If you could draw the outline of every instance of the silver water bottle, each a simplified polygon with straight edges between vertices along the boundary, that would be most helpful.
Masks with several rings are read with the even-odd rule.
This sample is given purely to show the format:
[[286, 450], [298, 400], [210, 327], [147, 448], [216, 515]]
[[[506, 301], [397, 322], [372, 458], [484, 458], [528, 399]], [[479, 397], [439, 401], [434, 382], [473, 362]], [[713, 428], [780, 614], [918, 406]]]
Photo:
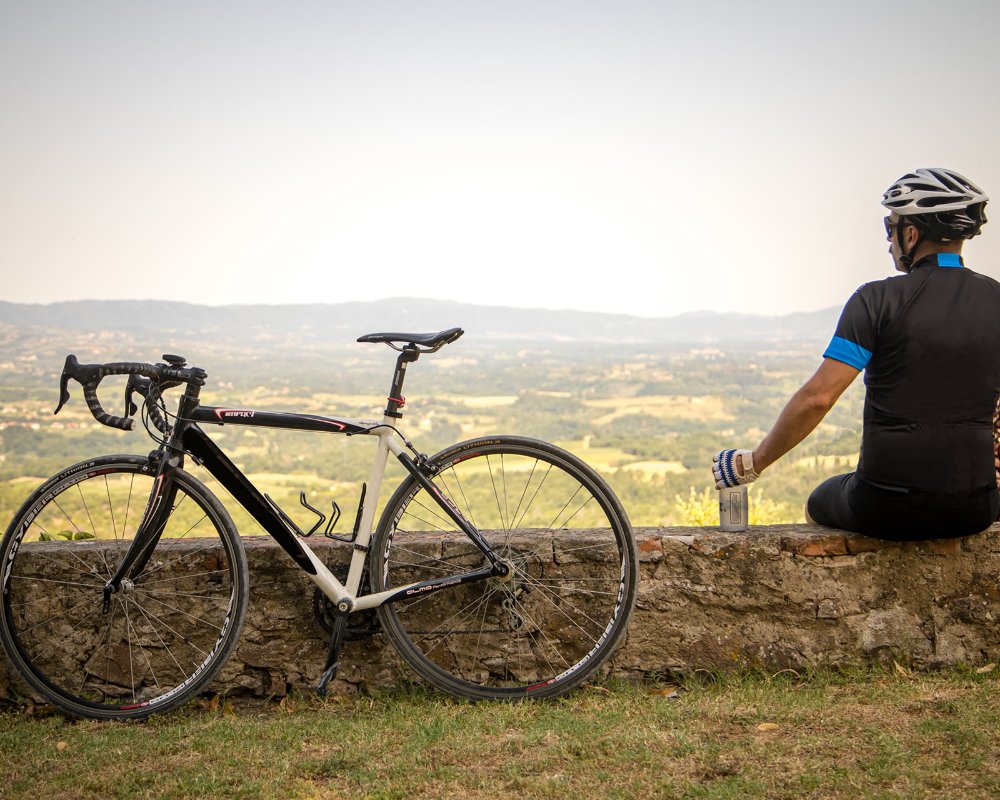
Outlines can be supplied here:
[[739, 485], [734, 487], [721, 488], [719, 492], [720, 528], [724, 531], [742, 532], [748, 530], [748, 518], [749, 514], [748, 501], [748, 485]]

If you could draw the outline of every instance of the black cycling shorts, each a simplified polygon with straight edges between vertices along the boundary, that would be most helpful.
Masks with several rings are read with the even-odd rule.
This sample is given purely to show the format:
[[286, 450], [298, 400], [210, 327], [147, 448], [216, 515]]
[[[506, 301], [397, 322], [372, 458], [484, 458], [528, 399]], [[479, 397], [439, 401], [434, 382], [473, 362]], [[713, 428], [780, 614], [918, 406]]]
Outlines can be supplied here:
[[1000, 494], [994, 486], [973, 494], [959, 496], [890, 489], [875, 486], [857, 477], [854, 472], [828, 478], [812, 492], [807, 503], [808, 515], [817, 523], [878, 538], [905, 541], [966, 536], [983, 531], [996, 520], [1000, 511]]

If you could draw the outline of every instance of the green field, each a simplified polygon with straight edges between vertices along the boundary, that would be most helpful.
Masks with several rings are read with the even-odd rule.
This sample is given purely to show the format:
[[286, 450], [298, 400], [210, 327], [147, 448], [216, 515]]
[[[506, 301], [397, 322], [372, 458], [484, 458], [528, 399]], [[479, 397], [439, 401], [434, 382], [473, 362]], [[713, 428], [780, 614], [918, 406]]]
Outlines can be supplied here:
[[[710, 486], [712, 453], [726, 446], [753, 447], [772, 423], [787, 396], [809, 375], [818, 360], [809, 346], [791, 354], [783, 343], [749, 352], [678, 348], [650, 354], [639, 348], [550, 346], [535, 353], [524, 349], [513, 356], [501, 348], [474, 359], [425, 358], [410, 369], [402, 431], [423, 452], [431, 453], [455, 441], [493, 433], [516, 433], [559, 443], [596, 467], [619, 493], [635, 525], [690, 524], [695, 522], [686, 499]], [[59, 359], [31, 361], [32, 373], [0, 371], [0, 516], [9, 517], [35, 484], [48, 475], [83, 458], [114, 452], [146, 453], [154, 446], [142, 429], [128, 434], [105, 429], [91, 418], [78, 392], [58, 417], [52, 417]], [[342, 507], [345, 525], [352, 524], [362, 481], [367, 480], [372, 449], [371, 440], [228, 426], [211, 430], [221, 447], [304, 526], [312, 518], [298, 506], [298, 491], [305, 490], [311, 504], [325, 510], [333, 499]], [[206, 404], [369, 418], [380, 417], [385, 398], [380, 392], [392, 357], [377, 352], [369, 361], [354, 360], [349, 381], [291, 367], [275, 375], [272, 361], [235, 381], [225, 372], [202, 392]], [[803, 502], [811, 488], [826, 476], [851, 469], [858, 449], [862, 395], [860, 381], [807, 441], [768, 472], [757, 491], [768, 498], [768, 521], [801, 522]], [[119, 408], [121, 385], [110, 381], [102, 395], [109, 410]], [[229, 504], [242, 529], [254, 525]], [[200, 363], [213, 365], [210, 351]], [[396, 466], [388, 483], [403, 472]]]

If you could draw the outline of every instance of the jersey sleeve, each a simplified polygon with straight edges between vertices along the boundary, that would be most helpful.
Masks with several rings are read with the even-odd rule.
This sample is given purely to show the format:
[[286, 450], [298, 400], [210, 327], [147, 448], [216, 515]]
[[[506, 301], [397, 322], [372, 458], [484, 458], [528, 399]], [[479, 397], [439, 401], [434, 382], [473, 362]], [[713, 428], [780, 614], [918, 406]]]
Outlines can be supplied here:
[[875, 324], [864, 296], [862, 286], [848, 301], [843, 310], [831, 342], [824, 353], [824, 357], [837, 360], [861, 371], [865, 369], [873, 354], [876, 342]]

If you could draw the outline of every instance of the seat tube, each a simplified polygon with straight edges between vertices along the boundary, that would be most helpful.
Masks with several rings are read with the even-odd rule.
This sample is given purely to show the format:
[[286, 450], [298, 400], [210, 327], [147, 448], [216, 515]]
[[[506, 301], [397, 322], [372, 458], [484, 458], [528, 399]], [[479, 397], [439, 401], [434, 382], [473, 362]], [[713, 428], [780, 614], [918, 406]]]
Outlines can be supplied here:
[[363, 565], [368, 554], [373, 531], [375, 512], [379, 501], [390, 448], [391, 437], [395, 429], [396, 421], [403, 417], [401, 410], [406, 403], [402, 392], [407, 366], [419, 358], [419, 351], [414, 347], [409, 346], [402, 349], [397, 359], [383, 417], [383, 426], [374, 431], [378, 437], [378, 443], [368, 482], [367, 501], [360, 520], [358, 537], [352, 557], [346, 588], [350, 594], [356, 597], [359, 591]]
[[385, 417], [386, 427], [377, 429], [378, 442], [369, 477], [366, 501], [359, 524], [358, 535], [352, 555], [346, 588], [350, 595], [357, 597], [359, 592], [364, 563], [368, 554], [373, 532], [374, 518], [381, 494], [391, 441], [394, 430], [391, 426], [392, 419]]

